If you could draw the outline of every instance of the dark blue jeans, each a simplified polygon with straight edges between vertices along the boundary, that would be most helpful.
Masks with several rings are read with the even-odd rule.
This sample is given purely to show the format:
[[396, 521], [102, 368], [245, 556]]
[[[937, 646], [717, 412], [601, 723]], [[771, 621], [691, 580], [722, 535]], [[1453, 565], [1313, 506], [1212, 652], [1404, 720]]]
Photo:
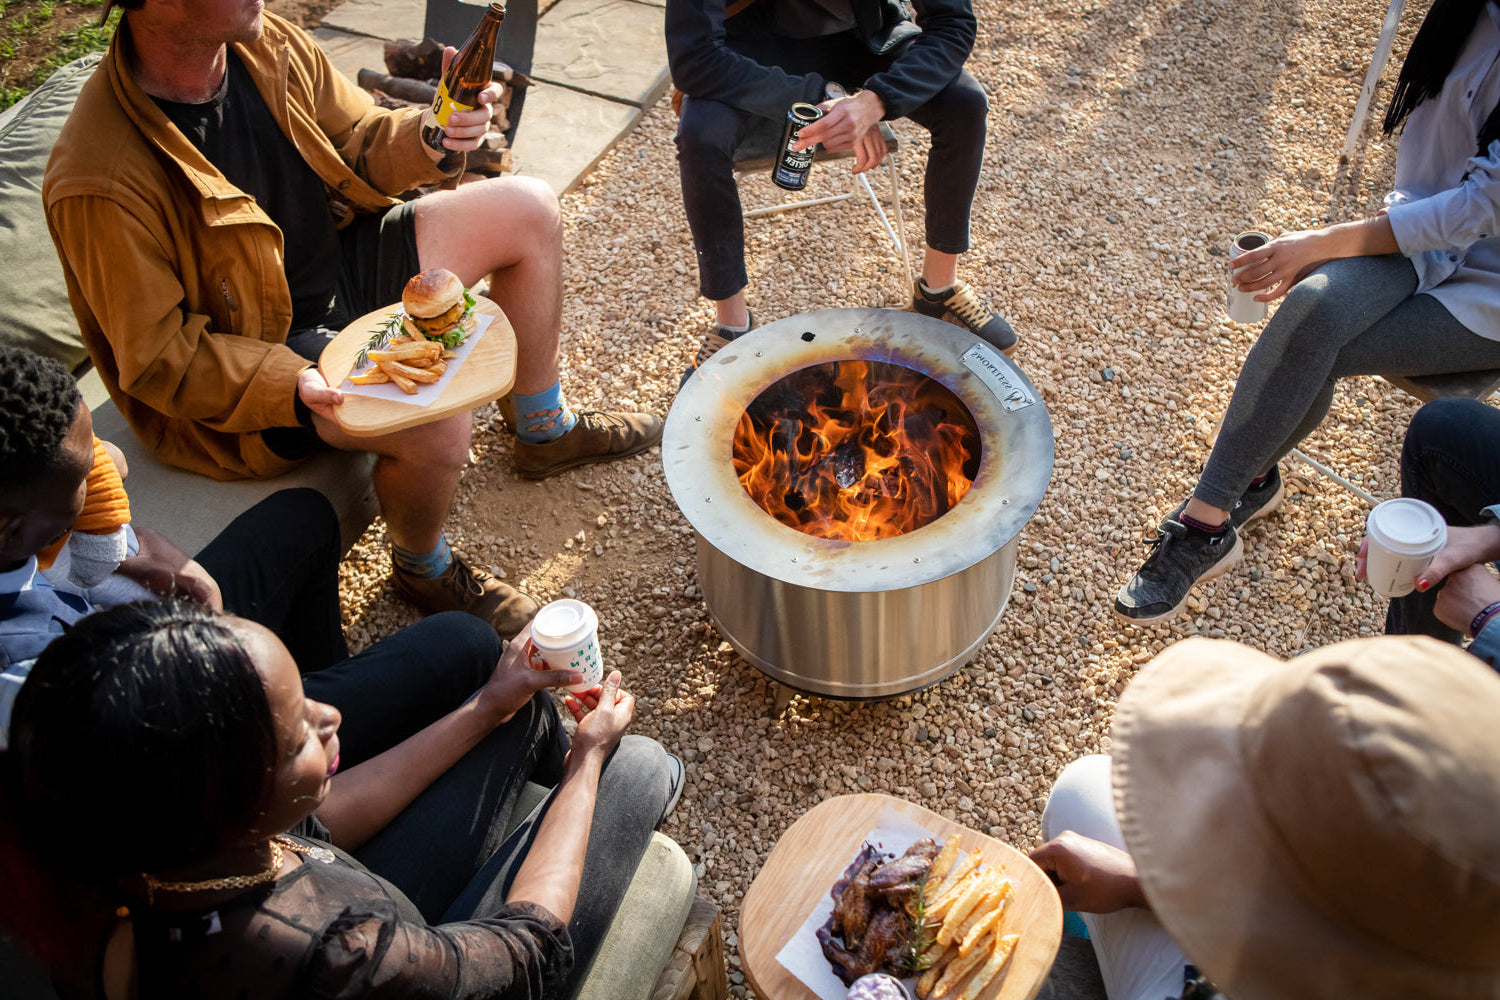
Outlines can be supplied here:
[[[1420, 409], [1411, 422], [1406, 435], [1401, 458], [1402, 495], [1421, 499], [1433, 505], [1450, 526], [1476, 526], [1482, 509], [1500, 501], [1500, 411], [1472, 399], [1452, 398], [1433, 401]], [[1433, 613], [1438, 588], [1391, 600], [1385, 626], [1388, 634], [1422, 634], [1457, 644], [1463, 636], [1437, 619]]]
[[[736, 149], [775, 149], [784, 123], [763, 118], [723, 103], [690, 97], [685, 98], [676, 139], [684, 205], [697, 256], [701, 294], [713, 301], [729, 298], [747, 285], [742, 208], [733, 171]], [[983, 159], [988, 104], [983, 89], [965, 69], [942, 91], [907, 117], [931, 133], [931, 145], [924, 182], [926, 244], [934, 250], [955, 255], [968, 250], [970, 212]], [[775, 50], [744, 53], [764, 65], [776, 65], [794, 74], [817, 72], [841, 82], [852, 91], [895, 59], [895, 53], [877, 58], [851, 33], [814, 39], [778, 39]]]

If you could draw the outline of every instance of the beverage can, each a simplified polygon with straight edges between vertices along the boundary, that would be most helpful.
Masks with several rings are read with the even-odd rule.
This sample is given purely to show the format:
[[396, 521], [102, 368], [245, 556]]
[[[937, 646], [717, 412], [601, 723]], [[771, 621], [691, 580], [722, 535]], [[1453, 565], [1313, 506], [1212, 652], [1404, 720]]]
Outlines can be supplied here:
[[813, 147], [794, 152], [791, 147], [798, 139], [802, 127], [820, 119], [824, 114], [822, 109], [812, 104], [799, 102], [793, 104], [787, 114], [782, 140], [772, 174], [772, 180], [778, 186], [786, 190], [802, 190], [806, 185], [814, 155]]

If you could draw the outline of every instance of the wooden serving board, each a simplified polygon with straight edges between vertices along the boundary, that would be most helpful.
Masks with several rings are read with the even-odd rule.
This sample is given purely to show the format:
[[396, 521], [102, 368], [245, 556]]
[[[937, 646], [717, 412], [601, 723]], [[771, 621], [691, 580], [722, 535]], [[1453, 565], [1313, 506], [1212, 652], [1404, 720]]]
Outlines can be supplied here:
[[[484, 297], [476, 297], [476, 313], [494, 317], [452, 379], [437, 389], [438, 397], [424, 406], [346, 393], [342, 404], [334, 409], [338, 424], [352, 436], [376, 436], [439, 420], [443, 417], [487, 403], [509, 392], [514, 382], [517, 348], [514, 330], [497, 304]], [[329, 385], [338, 389], [353, 370], [356, 357], [388, 315], [400, 309], [399, 303], [366, 314], [340, 332], [323, 351], [318, 367]], [[424, 387], [419, 393], [433, 391]]]
[[1061, 940], [1063, 910], [1057, 892], [1048, 877], [1020, 851], [911, 802], [881, 794], [855, 794], [827, 799], [799, 818], [780, 839], [745, 896], [740, 918], [739, 945], [743, 970], [760, 1000], [817, 1000], [816, 995], [775, 958], [864, 845], [866, 837], [889, 807], [931, 831], [940, 844], [956, 835], [964, 852], [981, 848], [988, 862], [1004, 864], [1005, 873], [1017, 883], [999, 931], [1022, 935], [1002, 975], [980, 994], [980, 1000], [1030, 1000], [1035, 997], [1050, 970]]

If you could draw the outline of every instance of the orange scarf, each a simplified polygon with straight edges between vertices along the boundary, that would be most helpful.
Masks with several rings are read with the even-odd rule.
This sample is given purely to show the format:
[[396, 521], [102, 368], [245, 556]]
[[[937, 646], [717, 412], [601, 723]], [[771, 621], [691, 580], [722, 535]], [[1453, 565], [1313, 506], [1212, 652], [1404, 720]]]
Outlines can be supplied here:
[[[119, 472], [101, 440], [94, 437], [94, 461], [87, 478], [86, 497], [83, 509], [73, 526], [73, 530], [102, 535], [112, 534], [131, 520], [129, 501]], [[72, 533], [37, 554], [40, 568], [50, 567]]]

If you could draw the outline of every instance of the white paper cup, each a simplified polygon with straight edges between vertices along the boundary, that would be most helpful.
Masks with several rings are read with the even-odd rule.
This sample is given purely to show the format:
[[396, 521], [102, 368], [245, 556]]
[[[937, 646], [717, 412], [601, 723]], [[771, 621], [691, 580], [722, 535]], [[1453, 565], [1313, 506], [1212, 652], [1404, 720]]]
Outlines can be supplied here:
[[1447, 542], [1447, 526], [1436, 509], [1421, 500], [1409, 498], [1398, 498], [1383, 502], [1372, 510], [1367, 519], [1367, 549], [1366, 578], [1377, 593], [1388, 598], [1405, 596], [1414, 590], [1416, 577], [1427, 568], [1433, 558]]
[[565, 599], [549, 603], [538, 612], [531, 625], [531, 639], [550, 669], [577, 671], [583, 675], [583, 682], [566, 687], [567, 691], [575, 693], [584, 691], [601, 683], [603, 676], [602, 657], [597, 637], [598, 623], [597, 615], [589, 605], [577, 600]]
[[[1238, 323], [1255, 323], [1265, 319], [1268, 313], [1268, 303], [1254, 300], [1254, 295], [1259, 293], [1242, 292], [1237, 289], [1231, 274], [1228, 286], [1226, 307], [1229, 320]], [[1236, 236], [1232, 242], [1229, 255], [1232, 261], [1246, 252], [1265, 246], [1271, 239], [1267, 234], [1255, 231], [1247, 231]]]

